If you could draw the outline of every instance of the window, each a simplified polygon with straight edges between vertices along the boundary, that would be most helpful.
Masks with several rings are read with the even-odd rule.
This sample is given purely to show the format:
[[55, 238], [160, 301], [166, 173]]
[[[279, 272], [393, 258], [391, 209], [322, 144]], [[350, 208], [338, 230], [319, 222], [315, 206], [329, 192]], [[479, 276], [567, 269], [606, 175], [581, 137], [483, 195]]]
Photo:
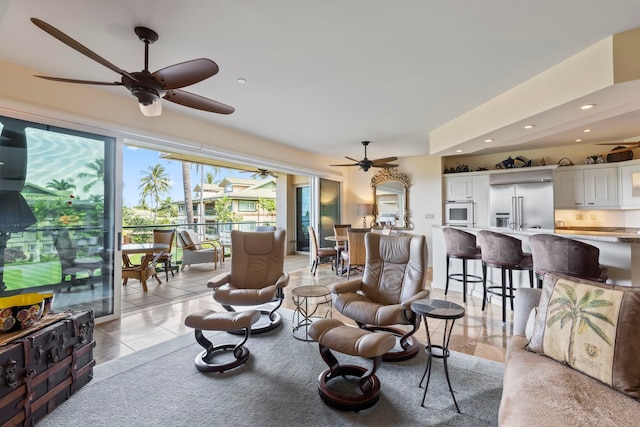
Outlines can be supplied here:
[[[72, 309], [93, 309], [97, 317], [114, 313], [113, 252], [115, 181], [115, 138], [0, 116], [0, 162], [10, 166], [0, 169], [0, 229], [7, 238], [7, 246], [4, 257], [0, 257], [3, 287], [0, 294], [11, 294], [46, 291], [58, 292], [53, 306], [56, 311]], [[90, 268], [80, 270], [69, 267], [75, 259], [90, 259]], [[71, 288], [74, 292], [59, 292]]]
[[256, 210], [256, 201], [248, 200], [239, 200], [238, 203], [238, 211], [241, 212], [255, 212]]

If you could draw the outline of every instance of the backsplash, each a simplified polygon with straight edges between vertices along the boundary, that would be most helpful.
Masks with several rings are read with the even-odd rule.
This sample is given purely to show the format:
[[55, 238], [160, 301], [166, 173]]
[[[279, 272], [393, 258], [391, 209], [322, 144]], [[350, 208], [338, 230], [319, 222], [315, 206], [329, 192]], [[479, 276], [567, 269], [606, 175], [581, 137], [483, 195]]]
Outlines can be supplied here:
[[627, 229], [640, 229], [640, 210], [569, 210], [555, 209], [555, 216], [556, 228], [577, 228], [581, 229], [590, 228], [604, 228]]

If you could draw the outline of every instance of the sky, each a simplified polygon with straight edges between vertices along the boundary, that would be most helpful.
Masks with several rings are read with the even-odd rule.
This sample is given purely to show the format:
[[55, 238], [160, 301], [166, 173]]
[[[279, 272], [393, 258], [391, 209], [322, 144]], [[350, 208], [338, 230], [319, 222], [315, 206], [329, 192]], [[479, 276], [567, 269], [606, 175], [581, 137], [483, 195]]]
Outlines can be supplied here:
[[[147, 174], [150, 168], [157, 164], [162, 165], [171, 180], [171, 189], [169, 195], [173, 201], [184, 200], [184, 195], [182, 187], [182, 167], [180, 161], [162, 159], [158, 151], [130, 146], [125, 146], [123, 154], [123, 202], [125, 206], [134, 206], [138, 204], [140, 200], [140, 187], [141, 178]], [[220, 174], [213, 179], [216, 181], [228, 176], [250, 178], [251, 173], [243, 173], [236, 170], [221, 169]], [[200, 175], [193, 164], [191, 171], [192, 188], [196, 186], [200, 181]], [[213, 168], [205, 166], [204, 173], [213, 172]]]

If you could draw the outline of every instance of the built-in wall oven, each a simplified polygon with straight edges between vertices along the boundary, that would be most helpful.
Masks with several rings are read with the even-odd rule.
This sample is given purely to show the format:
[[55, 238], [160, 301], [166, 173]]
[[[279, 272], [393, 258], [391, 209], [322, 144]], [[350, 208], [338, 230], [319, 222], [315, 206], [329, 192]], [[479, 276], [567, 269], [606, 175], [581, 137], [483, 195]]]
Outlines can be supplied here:
[[464, 227], [473, 227], [474, 223], [474, 203], [471, 201], [447, 201], [445, 204], [445, 225]]

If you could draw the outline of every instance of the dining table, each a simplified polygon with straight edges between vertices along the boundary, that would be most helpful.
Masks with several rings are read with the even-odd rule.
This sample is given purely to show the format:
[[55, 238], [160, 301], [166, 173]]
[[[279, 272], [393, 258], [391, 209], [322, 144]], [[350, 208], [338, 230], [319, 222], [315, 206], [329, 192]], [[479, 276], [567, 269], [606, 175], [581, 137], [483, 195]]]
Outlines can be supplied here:
[[[130, 256], [135, 254], [148, 255], [156, 254], [159, 252], [163, 252], [169, 248], [169, 244], [151, 243], [131, 243], [129, 244], [123, 244], [121, 248], [123, 261], [123, 267], [130, 267], [134, 265], [131, 261]], [[143, 288], [146, 292], [147, 287], [146, 280], [144, 277], [141, 282]], [[157, 280], [161, 281], [158, 277]]]

